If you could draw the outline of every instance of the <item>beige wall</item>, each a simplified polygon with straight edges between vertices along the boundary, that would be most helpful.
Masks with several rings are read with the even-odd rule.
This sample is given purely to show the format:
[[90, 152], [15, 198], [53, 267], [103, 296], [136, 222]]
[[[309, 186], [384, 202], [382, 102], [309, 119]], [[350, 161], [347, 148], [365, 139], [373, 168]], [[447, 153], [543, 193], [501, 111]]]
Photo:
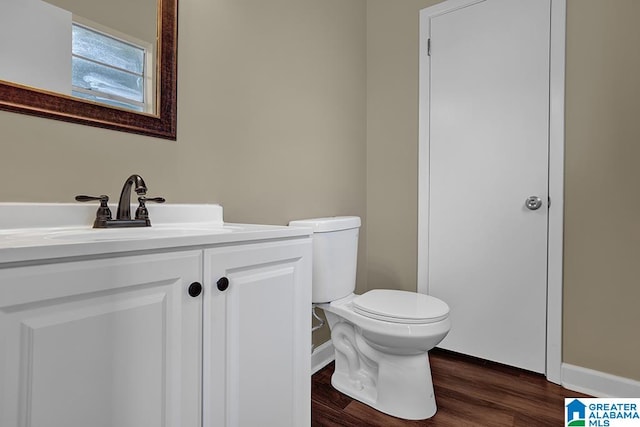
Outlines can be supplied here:
[[163, 195], [171, 202], [221, 202], [226, 209], [226, 220], [285, 224], [289, 219], [314, 215], [355, 214], [364, 216], [365, 184], [365, 34], [364, 1], [318, 0], [219, 0], [213, 1], [181, 0], [179, 32], [178, 141], [174, 142], [0, 111], [0, 137], [2, 152], [0, 159], [0, 201], [71, 202], [77, 193], [118, 195], [124, 179], [133, 171], [144, 175], [152, 195]]
[[74, 17], [79, 16], [112, 29], [146, 42], [155, 45], [157, 33], [157, 6], [158, 0], [111, 0], [107, 1], [99, 0], [44, 0], [47, 2], [73, 13]]
[[[635, 21], [640, 14], [640, 2], [633, 0], [568, 0], [566, 102], [566, 182], [563, 362], [639, 380], [640, 328], [640, 197], [640, 88], [640, 28]], [[438, 2], [427, 0], [401, 1], [367, 0], [367, 192], [368, 286], [415, 290], [417, 251], [417, 130], [418, 10]]]
[[440, 2], [436, 0], [405, 0], [401, 1], [367, 0], [367, 242], [367, 285], [370, 289], [389, 288], [415, 291], [417, 279], [418, 130], [418, 10]]
[[569, 0], [567, 18], [566, 144], [565, 199], [564, 341], [563, 360], [568, 363], [635, 379], [640, 381], [640, 308], [640, 97], [640, 28], [636, 20], [640, 15], [640, 2], [633, 0]]

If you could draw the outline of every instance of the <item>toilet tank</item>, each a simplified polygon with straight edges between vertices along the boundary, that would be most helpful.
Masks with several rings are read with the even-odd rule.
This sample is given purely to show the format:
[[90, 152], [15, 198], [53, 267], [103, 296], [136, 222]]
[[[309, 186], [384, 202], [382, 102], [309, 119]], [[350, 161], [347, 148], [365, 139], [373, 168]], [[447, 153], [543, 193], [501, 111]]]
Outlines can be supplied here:
[[349, 295], [355, 291], [359, 227], [361, 223], [360, 218], [353, 216], [339, 216], [291, 221], [288, 225], [313, 228], [312, 287], [312, 303], [323, 303], [333, 301]]

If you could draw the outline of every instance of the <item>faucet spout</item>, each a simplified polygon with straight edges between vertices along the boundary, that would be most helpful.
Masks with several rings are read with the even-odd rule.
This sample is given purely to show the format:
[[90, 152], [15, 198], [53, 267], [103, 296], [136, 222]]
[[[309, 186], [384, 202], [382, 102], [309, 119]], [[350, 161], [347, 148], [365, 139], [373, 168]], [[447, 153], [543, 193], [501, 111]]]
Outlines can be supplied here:
[[141, 175], [133, 174], [124, 183], [120, 196], [116, 218], [119, 220], [131, 220], [131, 212], [130, 208], [131, 200], [131, 189], [134, 188], [134, 191], [140, 196], [146, 195], [147, 189], [146, 185]]

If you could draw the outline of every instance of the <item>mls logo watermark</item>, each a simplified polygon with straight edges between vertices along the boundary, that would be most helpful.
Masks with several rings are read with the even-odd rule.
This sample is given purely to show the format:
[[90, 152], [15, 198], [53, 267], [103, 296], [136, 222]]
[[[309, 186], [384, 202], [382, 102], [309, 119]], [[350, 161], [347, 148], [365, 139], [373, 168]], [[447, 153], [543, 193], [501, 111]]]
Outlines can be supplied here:
[[572, 427], [577, 426], [596, 427], [640, 426], [640, 398], [565, 398], [565, 427]]

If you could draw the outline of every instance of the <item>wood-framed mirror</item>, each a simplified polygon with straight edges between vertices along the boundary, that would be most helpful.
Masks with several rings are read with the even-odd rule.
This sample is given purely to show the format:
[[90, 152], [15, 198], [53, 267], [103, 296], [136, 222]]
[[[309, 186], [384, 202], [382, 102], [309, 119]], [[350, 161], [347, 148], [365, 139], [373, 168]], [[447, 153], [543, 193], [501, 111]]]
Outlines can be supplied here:
[[[47, 89], [40, 85], [33, 85], [15, 81], [0, 74], [0, 110], [8, 111], [121, 131], [174, 140], [177, 133], [177, 36], [178, 0], [157, 0], [157, 6], [154, 11], [156, 23], [156, 37], [151, 44], [155, 55], [151, 61], [146, 61], [147, 67], [155, 72], [143, 83], [152, 102], [152, 107], [145, 107], [147, 112], [142, 107], [137, 111], [121, 106], [114, 101], [110, 106], [101, 101], [82, 99], [83, 95], [66, 89], [60, 91]], [[0, 61], [7, 63], [12, 62], [0, 57]], [[69, 48], [69, 62], [71, 62], [71, 49]], [[69, 79], [68, 87], [71, 87], [71, 76]], [[84, 91], [91, 95], [90, 88]], [[96, 62], [89, 58], [88, 63]], [[25, 26], [19, 26], [21, 32]], [[145, 80], [140, 76], [139, 81]], [[71, 37], [69, 29], [69, 41]], [[38, 67], [46, 69], [50, 67]]]

